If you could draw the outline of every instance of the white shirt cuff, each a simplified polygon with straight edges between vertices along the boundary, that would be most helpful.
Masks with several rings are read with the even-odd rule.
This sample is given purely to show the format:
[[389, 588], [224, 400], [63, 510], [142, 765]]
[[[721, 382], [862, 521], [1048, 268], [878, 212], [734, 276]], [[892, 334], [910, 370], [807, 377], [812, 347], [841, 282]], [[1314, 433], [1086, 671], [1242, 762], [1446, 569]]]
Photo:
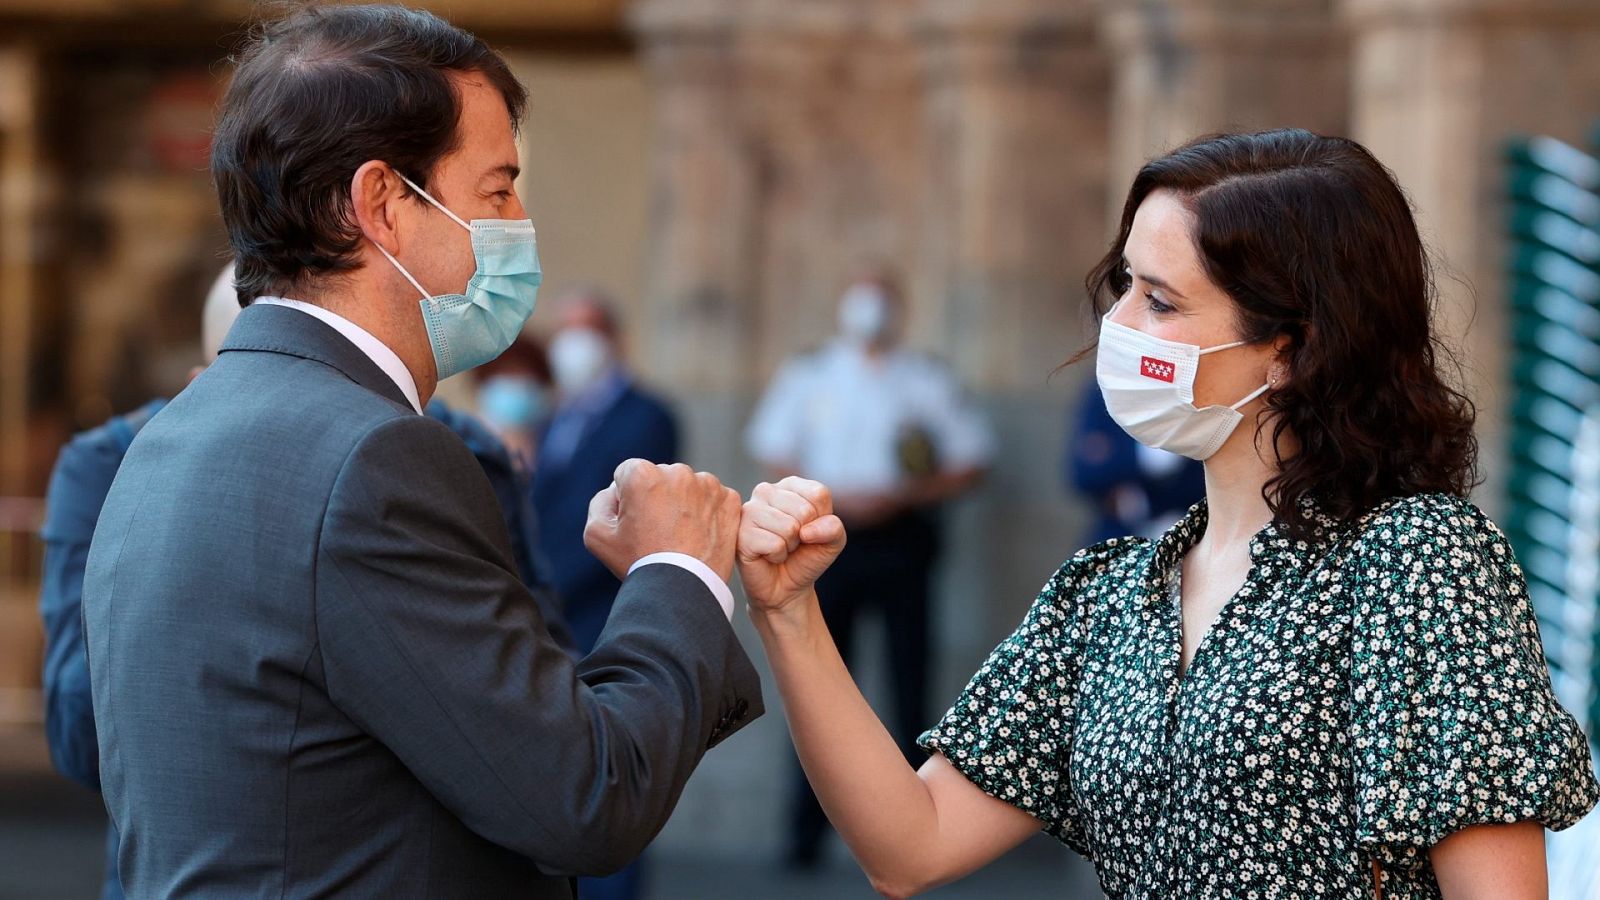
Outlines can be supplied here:
[[721, 577], [702, 561], [690, 555], [674, 552], [660, 552], [648, 555], [638, 560], [629, 568], [628, 576], [646, 565], [659, 564], [674, 565], [687, 570], [698, 577], [710, 590], [718, 601], [730, 622], [735, 608], [734, 600], [730, 587]]

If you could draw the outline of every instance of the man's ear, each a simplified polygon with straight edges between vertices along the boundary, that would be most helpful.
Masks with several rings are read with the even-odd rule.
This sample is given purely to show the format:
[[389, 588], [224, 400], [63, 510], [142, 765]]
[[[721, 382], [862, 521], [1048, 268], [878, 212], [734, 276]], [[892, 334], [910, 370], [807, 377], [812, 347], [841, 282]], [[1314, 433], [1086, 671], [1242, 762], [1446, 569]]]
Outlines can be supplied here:
[[372, 160], [361, 165], [353, 175], [350, 188], [351, 206], [357, 225], [363, 235], [393, 255], [399, 253], [397, 224], [399, 204], [405, 200], [405, 187], [398, 175], [384, 161]]

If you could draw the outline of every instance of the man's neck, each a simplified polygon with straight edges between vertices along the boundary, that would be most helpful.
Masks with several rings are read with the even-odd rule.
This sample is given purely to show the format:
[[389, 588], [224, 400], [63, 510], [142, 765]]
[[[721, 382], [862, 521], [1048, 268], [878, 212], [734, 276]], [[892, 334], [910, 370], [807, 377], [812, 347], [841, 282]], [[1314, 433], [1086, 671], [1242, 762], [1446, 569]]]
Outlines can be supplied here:
[[361, 327], [393, 352], [412, 376], [421, 403], [425, 408], [437, 388], [437, 370], [431, 347], [417, 307], [401, 311], [390, 305], [363, 302], [351, 294], [335, 291], [310, 292], [294, 298], [322, 307]]

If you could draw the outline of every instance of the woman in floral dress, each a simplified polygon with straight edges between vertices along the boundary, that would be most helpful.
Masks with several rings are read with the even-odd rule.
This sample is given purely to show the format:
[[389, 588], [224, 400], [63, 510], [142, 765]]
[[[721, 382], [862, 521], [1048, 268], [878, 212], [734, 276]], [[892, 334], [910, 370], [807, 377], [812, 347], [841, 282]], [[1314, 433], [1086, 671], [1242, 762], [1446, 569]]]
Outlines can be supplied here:
[[1207, 497], [1160, 539], [1119, 538], [1073, 555], [1049, 581], [1018, 629], [993, 652], [948, 713], [921, 738], [931, 759], [913, 771], [860, 695], [825, 630], [811, 585], [846, 540], [825, 487], [798, 478], [758, 488], [744, 515], [739, 561], [756, 625], [771, 659], [798, 752], [824, 807], [877, 889], [889, 896], [907, 896], [970, 873], [1043, 828], [1091, 860], [1110, 898], [1535, 898], [1547, 893], [1542, 830], [1568, 827], [1593, 808], [1599, 793], [1584, 735], [1554, 698], [1523, 574], [1499, 528], [1465, 498], [1477, 480], [1472, 405], [1441, 372], [1451, 360], [1430, 328], [1431, 269], [1406, 200], [1392, 176], [1358, 143], [1292, 130], [1201, 139], [1145, 165], [1132, 185], [1114, 246], [1088, 279], [1101, 325], [1096, 373], [1112, 416], [1139, 441], [1205, 460]]

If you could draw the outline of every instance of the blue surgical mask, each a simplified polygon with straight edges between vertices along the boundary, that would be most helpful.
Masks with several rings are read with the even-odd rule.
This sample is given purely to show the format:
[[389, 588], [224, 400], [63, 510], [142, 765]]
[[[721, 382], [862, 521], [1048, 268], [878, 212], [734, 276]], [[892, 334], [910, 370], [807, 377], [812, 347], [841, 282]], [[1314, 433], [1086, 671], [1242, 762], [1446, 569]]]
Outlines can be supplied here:
[[531, 220], [475, 219], [469, 224], [401, 174], [406, 184], [470, 233], [476, 268], [463, 294], [430, 295], [410, 273], [379, 244], [378, 249], [423, 296], [420, 306], [440, 380], [493, 360], [510, 347], [533, 312], [542, 275], [538, 258], [535, 230]]
[[548, 413], [548, 402], [544, 388], [534, 378], [518, 375], [500, 375], [488, 379], [480, 386], [477, 397], [480, 416], [498, 431], [531, 431]]

